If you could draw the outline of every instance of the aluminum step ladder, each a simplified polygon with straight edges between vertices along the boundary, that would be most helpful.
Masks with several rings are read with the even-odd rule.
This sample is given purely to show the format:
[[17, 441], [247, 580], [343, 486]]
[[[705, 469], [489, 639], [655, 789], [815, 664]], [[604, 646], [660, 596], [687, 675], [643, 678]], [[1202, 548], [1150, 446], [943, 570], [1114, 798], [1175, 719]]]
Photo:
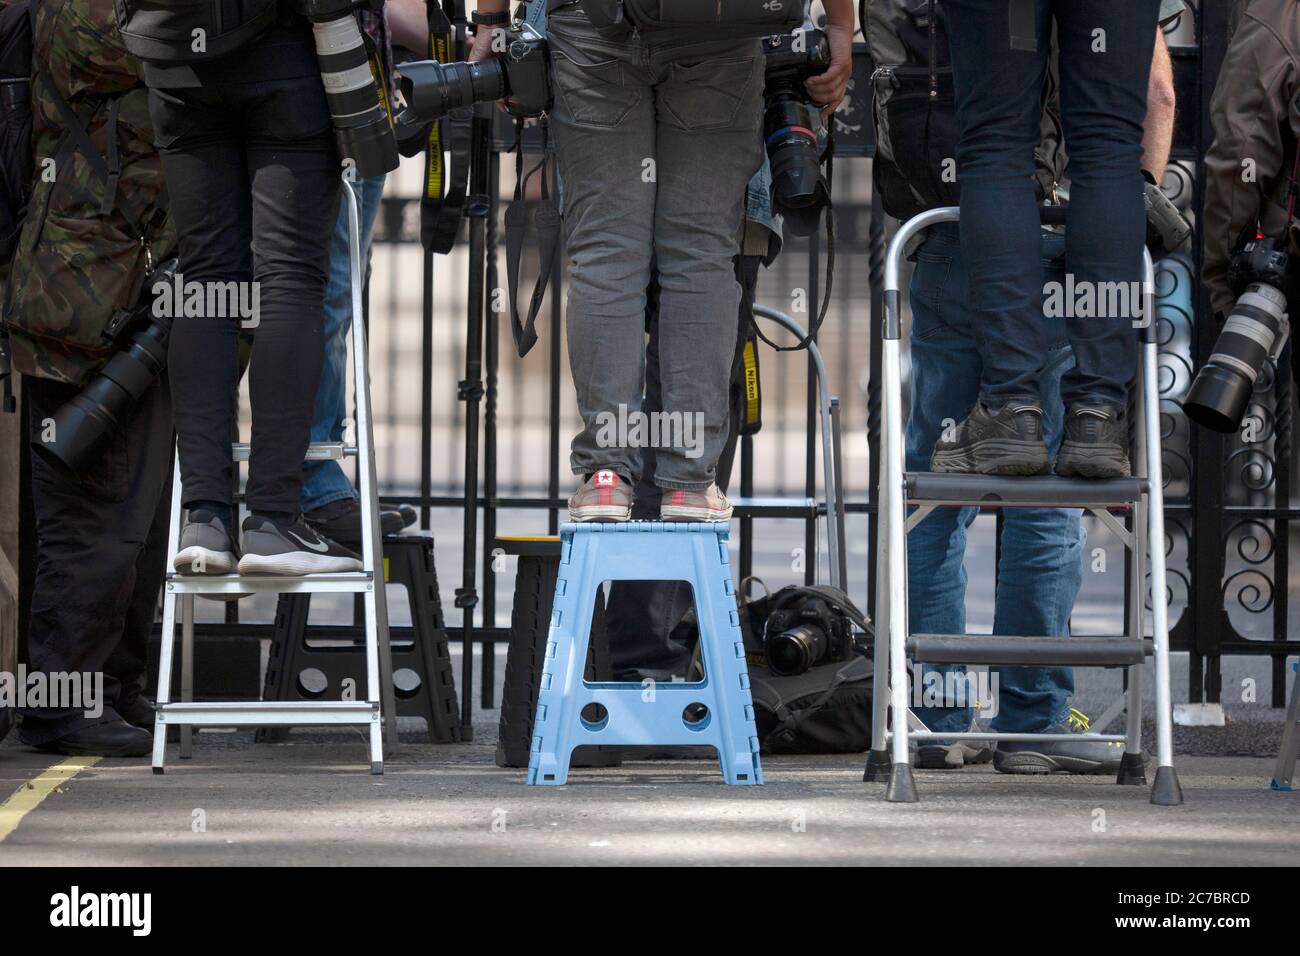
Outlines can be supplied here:
[[[181, 487], [178, 463], [174, 470], [167, 565], [163, 597], [163, 615], [152, 765], [154, 773], [164, 773], [168, 727], [180, 727], [180, 757], [190, 756], [194, 726], [241, 727], [350, 725], [369, 728], [370, 772], [382, 774], [385, 729], [390, 747], [397, 742], [387, 606], [382, 569], [381, 535], [362, 294], [363, 290], [358, 194], [345, 174], [343, 197], [348, 212], [352, 317], [352, 350], [355, 396], [356, 443], [313, 443], [306, 460], [359, 458], [363, 567], [362, 571], [294, 576], [232, 574], [213, 576], [174, 573], [171, 569], [179, 546], [181, 519]], [[366, 684], [363, 700], [196, 702], [192, 700], [194, 599], [196, 595], [227, 596], [260, 593], [361, 593], [364, 598]], [[171, 691], [178, 610], [181, 621], [181, 699], [173, 702]], [[234, 462], [248, 461], [249, 446], [235, 443], [231, 450]]]
[[[1150, 798], [1155, 805], [1179, 805], [1184, 800], [1172, 760], [1172, 728], [1159, 399], [1153, 263], [1144, 251], [1143, 315], [1136, 403], [1141, 415], [1131, 478], [1097, 481], [1054, 477], [1014, 478], [957, 474], [904, 473], [903, 440], [904, 428], [900, 344], [902, 329], [901, 265], [910, 241], [932, 225], [959, 220], [957, 206], [925, 211], [902, 225], [888, 247], [885, 263], [882, 356], [882, 459], [880, 463], [878, 565], [874, 659], [876, 675], [888, 675], [889, 693], [875, 694], [872, 744], [863, 780], [888, 782], [884, 798], [893, 803], [918, 801], [909, 749], [911, 740], [1039, 741], [1088, 739], [1126, 743], [1118, 784], [1146, 784], [1141, 748], [1143, 663], [1148, 654], [1155, 658], [1157, 767]], [[1121, 540], [1130, 553], [1129, 608], [1124, 635], [1075, 637], [948, 635], [909, 634], [906, 533], [935, 508], [953, 506], [1083, 508], [1095, 516]], [[1122, 710], [1126, 716], [1126, 733], [1049, 734], [929, 732], [908, 708], [908, 658], [916, 662], [1040, 666], [1045, 664], [1126, 668], [1128, 690], [1094, 722], [1104, 729]], [[1143, 613], [1147, 565], [1150, 576], [1152, 640], [1144, 640]], [[1114, 512], [1127, 512], [1132, 518], [1127, 527]]]

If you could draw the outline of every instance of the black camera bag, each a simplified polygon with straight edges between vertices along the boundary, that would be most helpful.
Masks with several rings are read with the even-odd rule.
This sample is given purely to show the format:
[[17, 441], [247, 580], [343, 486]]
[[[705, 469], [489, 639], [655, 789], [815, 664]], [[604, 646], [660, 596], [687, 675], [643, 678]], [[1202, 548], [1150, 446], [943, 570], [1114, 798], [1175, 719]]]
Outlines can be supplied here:
[[128, 51], [140, 59], [159, 64], [191, 63], [216, 59], [238, 50], [277, 22], [281, 13], [281, 0], [113, 0], [120, 35]]
[[[873, 626], [842, 591], [826, 586], [809, 587], [794, 585], [745, 603], [740, 618], [760, 747], [763, 754], [812, 754], [861, 753], [870, 748], [873, 692], [873, 665], [867, 644], [874, 638]], [[767, 666], [762, 642], [766, 621], [772, 610], [802, 596], [816, 597], [834, 604], [861, 632], [851, 659], [815, 665], [800, 675], [783, 676], [773, 673]]]
[[644, 34], [653, 34], [656, 40], [681, 38], [720, 39], [747, 39], [792, 32], [804, 24], [805, 16], [805, 0], [659, 0], [582, 0], [584, 10], [593, 26], [608, 38], [627, 39], [634, 31]]

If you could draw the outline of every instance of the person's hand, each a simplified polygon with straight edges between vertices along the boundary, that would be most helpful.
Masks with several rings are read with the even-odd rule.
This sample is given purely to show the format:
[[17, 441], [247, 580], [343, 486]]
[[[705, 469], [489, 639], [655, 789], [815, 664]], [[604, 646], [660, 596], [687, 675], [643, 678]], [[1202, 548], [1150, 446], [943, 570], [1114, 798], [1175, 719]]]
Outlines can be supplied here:
[[479, 26], [473, 38], [468, 58], [469, 62], [476, 62], [493, 57], [495, 54], [492, 48], [494, 37], [498, 30], [505, 30], [500, 26], [493, 27]]
[[810, 78], [805, 83], [806, 91], [820, 107], [823, 117], [829, 118], [844, 100], [848, 82], [852, 75], [853, 25], [829, 21], [825, 27], [831, 54], [831, 64], [824, 73]]

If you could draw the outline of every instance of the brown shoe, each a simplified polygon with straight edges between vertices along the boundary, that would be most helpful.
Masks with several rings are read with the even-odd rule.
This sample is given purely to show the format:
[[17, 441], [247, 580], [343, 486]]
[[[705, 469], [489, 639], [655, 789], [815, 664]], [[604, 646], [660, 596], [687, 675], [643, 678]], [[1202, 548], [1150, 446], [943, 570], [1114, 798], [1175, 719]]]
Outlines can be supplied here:
[[731, 504], [715, 483], [703, 490], [663, 489], [660, 517], [662, 521], [683, 522], [725, 522], [730, 520], [733, 510]]
[[630, 520], [632, 501], [632, 486], [611, 469], [600, 469], [583, 481], [568, 503], [570, 519], [575, 522], [613, 522]]

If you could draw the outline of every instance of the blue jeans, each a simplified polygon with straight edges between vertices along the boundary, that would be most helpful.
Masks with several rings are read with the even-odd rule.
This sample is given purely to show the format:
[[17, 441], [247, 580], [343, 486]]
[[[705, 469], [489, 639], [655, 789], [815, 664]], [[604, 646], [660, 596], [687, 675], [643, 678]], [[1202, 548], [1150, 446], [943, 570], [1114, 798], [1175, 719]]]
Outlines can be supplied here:
[[[906, 436], [906, 466], [909, 471], [928, 471], [931, 453], [943, 430], [964, 419], [978, 398], [983, 365], [974, 334], [981, 315], [971, 304], [971, 283], [954, 223], [932, 227], [917, 254], [911, 289], [912, 324], [911, 337], [912, 401]], [[1007, 509], [1003, 531], [993, 632], [1000, 635], [1068, 636], [1069, 618], [1081, 583], [1084, 534], [1078, 509]], [[909, 629], [912, 633], [965, 634], [966, 574], [963, 563], [967, 530], [977, 515], [977, 508], [936, 508], [908, 534]], [[1036, 732], [1065, 718], [1073, 688], [1073, 671], [1064, 667], [1000, 667], [990, 672], [997, 675], [994, 731]], [[1044, 319], [1045, 366], [1036, 383], [1033, 398], [1042, 397], [1045, 437], [1053, 453], [1061, 442], [1064, 408], [1059, 393], [1061, 380], [1073, 363], [1062, 320]], [[930, 730], [962, 731], [970, 727], [973, 701], [962, 686], [955, 697], [945, 695], [944, 706], [913, 707]], [[1063, 268], [1064, 238], [1042, 232], [1041, 253], [1033, 258], [1040, 281], [1060, 277]], [[963, 674], [964, 666], [928, 667], [913, 677], [924, 690], [927, 682]], [[930, 686], [952, 688], [952, 677]]]
[[1145, 222], [1140, 156], [1159, 0], [1035, 0], [1037, 51], [1011, 50], [1008, 0], [943, 0], [949, 31], [960, 136], [956, 157], [961, 186], [961, 238], [971, 280], [972, 306], [980, 316], [976, 330], [984, 363], [982, 392], [989, 406], [1034, 397], [1047, 349], [1042, 336], [1043, 294], [1037, 268], [1039, 217], [1033, 179], [1035, 150], [1041, 135], [1041, 99], [1054, 22], [1059, 50], [1061, 112], [1071, 185], [1066, 234], [1066, 263], [1080, 296], [1091, 289], [1096, 301], [1071, 308], [1065, 324], [1077, 365], [1062, 377], [1065, 404], [1107, 402], [1123, 409], [1136, 363], [1136, 331]]
[[[347, 406], [346, 383], [348, 334], [350, 330], [352, 299], [350, 276], [347, 197], [344, 195], [331, 243], [329, 276], [324, 305], [324, 362], [315, 398], [310, 441], [315, 442], [340, 441]], [[304, 478], [300, 509], [307, 512], [339, 500], [356, 497], [356, 491], [337, 461], [311, 461], [303, 466]], [[385, 176], [381, 175], [359, 181], [359, 196], [363, 267], [369, 255], [372, 234], [384, 188]]]

